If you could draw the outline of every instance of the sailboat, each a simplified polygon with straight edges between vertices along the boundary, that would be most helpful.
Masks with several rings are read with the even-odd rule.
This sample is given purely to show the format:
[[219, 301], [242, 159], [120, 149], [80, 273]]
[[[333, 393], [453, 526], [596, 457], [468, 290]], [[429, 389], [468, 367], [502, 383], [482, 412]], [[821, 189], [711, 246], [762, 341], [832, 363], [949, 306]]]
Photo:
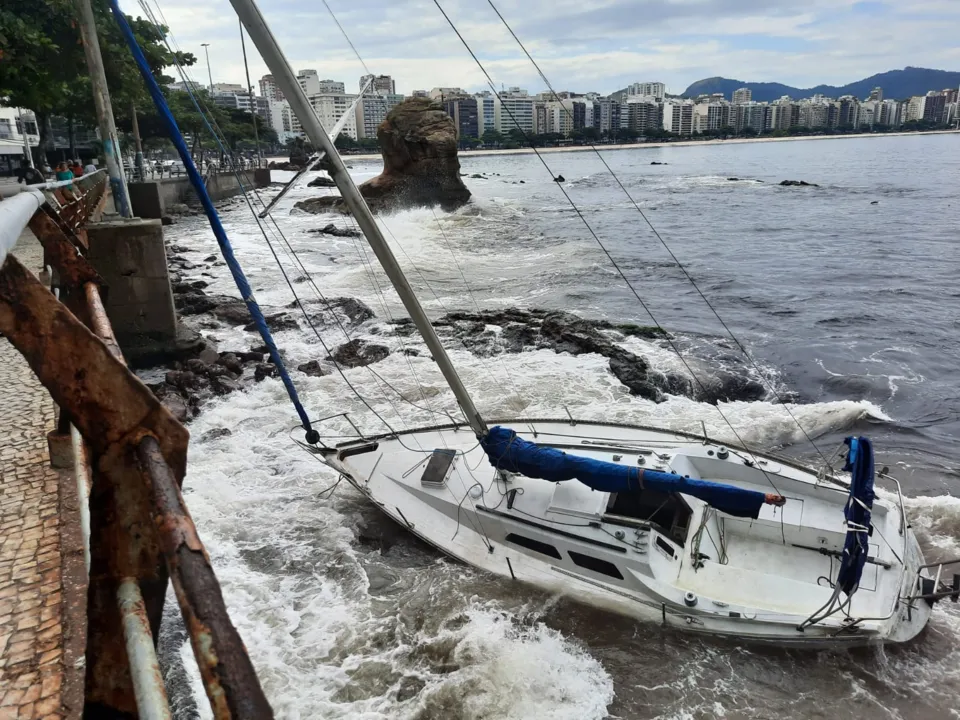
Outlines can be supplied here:
[[[397, 523], [447, 555], [483, 571], [617, 613], [700, 634], [797, 647], [838, 647], [911, 641], [925, 628], [937, 600], [960, 597], [960, 576], [946, 569], [960, 560], [927, 565], [907, 517], [899, 483], [884, 472], [895, 488], [888, 498], [876, 497], [873, 446], [866, 437], [848, 437], [844, 472], [807, 467], [781, 457], [697, 435], [650, 427], [562, 418], [484, 419], [475, 405], [327, 132], [321, 125], [254, 0], [230, 0], [313, 145], [325, 151], [330, 174], [460, 405], [465, 421], [375, 436], [358, 435], [325, 444], [309, 421], [304, 423], [310, 450]], [[247, 285], [243, 299], [259, 314]]]

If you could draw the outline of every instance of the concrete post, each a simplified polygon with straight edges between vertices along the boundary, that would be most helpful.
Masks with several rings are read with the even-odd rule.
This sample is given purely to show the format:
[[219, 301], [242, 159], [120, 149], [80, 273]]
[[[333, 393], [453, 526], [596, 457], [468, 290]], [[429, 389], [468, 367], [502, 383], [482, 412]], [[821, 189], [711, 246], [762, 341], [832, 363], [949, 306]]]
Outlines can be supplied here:
[[175, 344], [177, 337], [177, 325], [160, 220], [119, 219], [87, 225], [89, 246], [88, 259], [103, 278], [108, 289], [103, 303], [118, 341], [128, 361], [146, 352], [152, 353]]
[[117, 212], [124, 217], [130, 217], [130, 211], [127, 190], [122, 171], [122, 163], [118, 157], [116, 139], [117, 133], [108, 90], [92, 7], [90, 0], [76, 0], [80, 30], [93, 91], [93, 95], [100, 133], [100, 139]]
[[144, 159], [141, 138], [139, 130], [137, 110], [135, 102], [131, 102], [131, 111], [132, 131], [134, 138], [136, 150], [135, 165], [135, 180], [142, 183], [145, 179], [144, 164]]

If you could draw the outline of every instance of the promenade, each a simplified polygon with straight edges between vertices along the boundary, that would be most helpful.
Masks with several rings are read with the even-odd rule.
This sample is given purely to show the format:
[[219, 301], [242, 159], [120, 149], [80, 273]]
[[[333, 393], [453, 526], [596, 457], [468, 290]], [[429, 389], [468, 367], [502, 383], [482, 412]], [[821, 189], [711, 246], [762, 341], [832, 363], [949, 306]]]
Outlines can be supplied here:
[[[0, 720], [78, 718], [82, 708], [74, 691], [77, 703], [65, 702], [65, 675], [66, 624], [63, 585], [63, 548], [61, 542], [61, 481], [68, 486], [72, 475], [51, 469], [45, 434], [55, 427], [54, 403], [17, 350], [6, 339], [0, 338]], [[14, 253], [29, 270], [39, 272], [43, 252], [29, 231], [22, 236]], [[82, 667], [70, 673], [72, 683], [82, 683]]]

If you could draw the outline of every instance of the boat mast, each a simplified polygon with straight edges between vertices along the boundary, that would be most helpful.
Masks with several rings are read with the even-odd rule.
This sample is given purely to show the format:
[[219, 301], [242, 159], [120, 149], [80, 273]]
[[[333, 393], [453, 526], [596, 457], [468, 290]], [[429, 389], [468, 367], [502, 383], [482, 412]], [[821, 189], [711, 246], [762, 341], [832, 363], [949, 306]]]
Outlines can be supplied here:
[[239, 17], [311, 142], [325, 151], [329, 164], [329, 171], [338, 188], [345, 203], [349, 208], [433, 356], [465, 415], [468, 422], [478, 437], [487, 435], [487, 427], [461, 380], [420, 303], [379, 228], [368, 206], [346, 169], [332, 139], [324, 129], [254, 0], [229, 0]]

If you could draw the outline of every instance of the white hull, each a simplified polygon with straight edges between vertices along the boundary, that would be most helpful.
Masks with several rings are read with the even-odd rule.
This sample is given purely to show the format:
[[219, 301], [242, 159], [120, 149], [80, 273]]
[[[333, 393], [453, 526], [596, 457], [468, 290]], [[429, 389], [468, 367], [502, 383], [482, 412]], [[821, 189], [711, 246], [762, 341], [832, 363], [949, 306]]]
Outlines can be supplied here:
[[[393, 519], [440, 550], [472, 566], [625, 615], [699, 633], [787, 646], [830, 647], [909, 641], [924, 628], [932, 608], [923, 600], [903, 600], [917, 594], [922, 552], [898, 505], [877, 499], [874, 505], [870, 557], [849, 607], [801, 630], [799, 626], [832, 598], [846, 531], [843, 510], [848, 494], [843, 488], [785, 460], [730, 447], [727, 457], [718, 443], [681, 433], [647, 428], [555, 420], [500, 422], [525, 439], [587, 457], [712, 480], [764, 492], [776, 491], [788, 499], [783, 507], [765, 505], [756, 520], [728, 516], [691, 497], [676, 494], [631, 499], [596, 491], [576, 481], [557, 483], [514, 475], [502, 481], [468, 427], [452, 425], [345, 443], [323, 453], [326, 460]], [[421, 482], [433, 449], [456, 450], [457, 456], [440, 484]]]

